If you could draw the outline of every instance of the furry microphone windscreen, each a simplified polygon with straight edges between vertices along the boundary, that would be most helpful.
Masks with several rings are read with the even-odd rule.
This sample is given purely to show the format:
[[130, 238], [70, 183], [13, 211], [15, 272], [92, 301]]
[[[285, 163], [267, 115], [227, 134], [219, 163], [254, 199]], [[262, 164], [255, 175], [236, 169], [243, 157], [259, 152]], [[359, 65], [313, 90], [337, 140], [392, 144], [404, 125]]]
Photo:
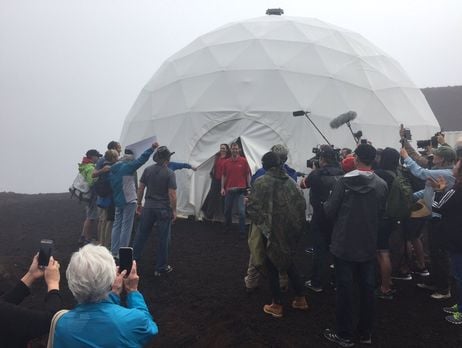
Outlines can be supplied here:
[[330, 127], [334, 129], [336, 129], [343, 125], [355, 119], [357, 115], [358, 114], [354, 111], [349, 111], [347, 112], [342, 114], [333, 119], [330, 123]]

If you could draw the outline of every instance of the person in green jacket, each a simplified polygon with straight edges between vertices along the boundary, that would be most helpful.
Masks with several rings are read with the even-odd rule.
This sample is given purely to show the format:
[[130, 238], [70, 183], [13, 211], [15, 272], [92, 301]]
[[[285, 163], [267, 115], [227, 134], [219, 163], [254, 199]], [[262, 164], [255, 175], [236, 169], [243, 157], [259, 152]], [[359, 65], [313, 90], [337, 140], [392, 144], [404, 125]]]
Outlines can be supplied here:
[[[97, 211], [96, 200], [96, 195], [92, 190], [92, 194], [89, 202], [86, 207], [86, 218], [84, 222], [82, 231], [81, 235], [79, 239], [79, 244], [82, 246], [86, 244], [90, 243], [92, 236], [92, 230], [96, 224], [96, 221], [98, 217]], [[96, 163], [102, 155], [95, 149], [91, 149], [86, 152], [86, 156], [82, 158], [82, 162], [78, 165], [79, 173], [84, 177], [86, 182], [92, 187], [94, 183], [95, 179], [92, 175], [95, 169], [95, 165]]]

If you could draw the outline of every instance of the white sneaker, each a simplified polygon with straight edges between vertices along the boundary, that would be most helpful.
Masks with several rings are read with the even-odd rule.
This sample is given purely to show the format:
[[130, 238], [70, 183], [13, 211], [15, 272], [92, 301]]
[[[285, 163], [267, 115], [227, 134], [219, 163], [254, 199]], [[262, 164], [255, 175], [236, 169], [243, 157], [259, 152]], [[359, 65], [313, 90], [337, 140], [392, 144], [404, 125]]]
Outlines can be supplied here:
[[439, 300], [443, 300], [451, 298], [451, 294], [449, 290], [447, 293], [434, 292], [431, 296], [434, 299]]

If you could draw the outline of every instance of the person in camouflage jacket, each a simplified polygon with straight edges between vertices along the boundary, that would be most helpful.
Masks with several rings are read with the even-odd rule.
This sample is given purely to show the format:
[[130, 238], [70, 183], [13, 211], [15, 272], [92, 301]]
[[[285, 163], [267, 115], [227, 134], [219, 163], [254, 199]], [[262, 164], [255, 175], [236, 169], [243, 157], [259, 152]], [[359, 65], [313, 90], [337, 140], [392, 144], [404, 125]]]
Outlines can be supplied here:
[[287, 272], [296, 294], [295, 300], [291, 303], [293, 308], [305, 310], [309, 308], [303, 293], [303, 285], [293, 262], [294, 251], [302, 233], [302, 229], [305, 219], [305, 208], [306, 204], [302, 194], [294, 183], [281, 167], [279, 157], [274, 152], [267, 152], [261, 160], [266, 173], [255, 181], [249, 200], [247, 210], [253, 225], [249, 239], [249, 246], [254, 260], [259, 261], [256, 266], [262, 266], [267, 271], [273, 299], [272, 304], [263, 306], [264, 311], [276, 317], [282, 317], [282, 299], [278, 276], [279, 272]]

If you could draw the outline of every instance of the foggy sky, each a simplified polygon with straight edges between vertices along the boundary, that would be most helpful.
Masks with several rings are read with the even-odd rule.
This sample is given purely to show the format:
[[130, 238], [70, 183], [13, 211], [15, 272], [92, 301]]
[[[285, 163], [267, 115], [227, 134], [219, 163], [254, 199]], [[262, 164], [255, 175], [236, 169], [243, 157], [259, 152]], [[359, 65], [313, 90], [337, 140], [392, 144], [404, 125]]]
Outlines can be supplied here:
[[414, 83], [421, 88], [462, 84], [462, 46], [460, 36], [462, 32], [462, 1], [394, 0], [385, 1], [337, 0], [309, 1], [179, 0], [149, 1], [143, 0], [0, 0], [0, 151], [2, 162], [0, 170], [0, 191], [11, 191], [20, 193], [65, 192], [77, 173], [77, 165], [88, 148], [96, 148], [103, 153], [109, 140], [118, 140], [125, 116], [141, 90], [165, 59], [191, 42], [197, 37], [227, 23], [263, 16], [267, 8], [282, 7], [286, 16], [314, 17], [326, 22], [357, 32], [400, 62]]

